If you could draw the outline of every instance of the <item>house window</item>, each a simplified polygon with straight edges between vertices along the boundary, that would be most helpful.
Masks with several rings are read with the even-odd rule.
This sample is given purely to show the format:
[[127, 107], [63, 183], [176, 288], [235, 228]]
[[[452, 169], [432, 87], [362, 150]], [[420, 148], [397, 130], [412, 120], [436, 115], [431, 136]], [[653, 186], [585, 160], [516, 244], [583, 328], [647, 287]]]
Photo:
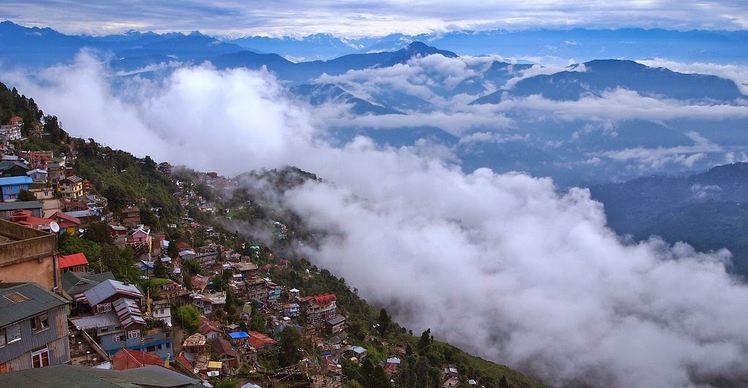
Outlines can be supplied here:
[[139, 338], [140, 336], [140, 332], [137, 330], [132, 330], [127, 332], [127, 338], [130, 339]]
[[6, 327], [0, 330], [0, 347], [17, 342], [21, 340], [21, 331], [20, 324], [15, 324]]
[[113, 342], [122, 342], [124, 337], [124, 335], [122, 334], [117, 334], [113, 336], [112, 339]]
[[99, 313], [103, 313], [111, 311], [112, 307], [110, 303], [104, 303], [106, 304], [101, 304], [97, 305], [97, 312]]
[[44, 348], [39, 350], [32, 352], [32, 367], [37, 368], [49, 366], [49, 353], [48, 348]]
[[32, 325], [32, 329], [34, 332], [38, 332], [47, 329], [49, 326], [48, 318], [48, 314], [44, 313], [37, 316], [33, 317], [31, 321]]

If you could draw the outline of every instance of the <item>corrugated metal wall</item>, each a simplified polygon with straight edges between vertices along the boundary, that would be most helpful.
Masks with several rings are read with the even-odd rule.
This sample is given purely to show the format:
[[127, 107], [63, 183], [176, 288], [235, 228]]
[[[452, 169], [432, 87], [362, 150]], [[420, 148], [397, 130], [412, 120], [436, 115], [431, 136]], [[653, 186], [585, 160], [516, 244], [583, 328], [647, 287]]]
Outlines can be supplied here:
[[[33, 333], [30, 319], [21, 322], [21, 339], [18, 343], [9, 344], [0, 349], [0, 363], [12, 360], [12, 365], [17, 365], [23, 369], [31, 367], [30, 355], [27, 357], [20, 357], [36, 349], [41, 348], [50, 343], [63, 341], [67, 344], [68, 338], [68, 334], [67, 319], [64, 306], [48, 311], [49, 328], [43, 331], [37, 333]], [[64, 356], [66, 362], [69, 357], [68, 344], [64, 348], [58, 343], [56, 349], [66, 352]], [[52, 351], [50, 348], [50, 362], [52, 362]], [[25, 368], [21, 365], [27, 365]], [[14, 367], [14, 370], [19, 370]]]

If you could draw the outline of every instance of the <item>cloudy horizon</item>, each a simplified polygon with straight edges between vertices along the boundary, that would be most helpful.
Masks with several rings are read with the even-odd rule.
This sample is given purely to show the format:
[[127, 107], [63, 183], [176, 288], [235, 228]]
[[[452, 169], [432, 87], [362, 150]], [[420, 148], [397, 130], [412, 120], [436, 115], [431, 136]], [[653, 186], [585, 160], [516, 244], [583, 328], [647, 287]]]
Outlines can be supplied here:
[[[726, 271], [731, 255], [725, 250], [702, 253], [683, 243], [670, 245], [656, 238], [634, 244], [608, 228], [602, 205], [584, 188], [558, 189], [552, 179], [517, 173], [497, 173], [485, 167], [468, 173], [417, 146], [387, 147], [360, 136], [339, 145], [330, 143], [309, 107], [290, 99], [277, 79], [270, 72], [241, 69], [217, 70], [209, 65], [181, 67], [160, 81], [127, 77], [115, 88], [111, 83], [112, 73], [100, 60], [83, 53], [74, 64], [47, 69], [31, 79], [20, 73], [3, 76], [49, 111], [59, 115], [69, 132], [142, 155], [226, 173], [294, 165], [324, 177], [328, 182], [309, 183], [284, 194], [284, 203], [317, 228], [338, 232], [303, 251], [311, 261], [343, 277], [365, 297], [389, 307], [399, 321], [418, 331], [430, 326], [434, 334], [479, 355], [525, 370], [555, 386], [583, 382], [598, 386], [696, 387], [711, 376], [747, 373], [748, 337], [742, 324], [748, 319], [748, 287]], [[642, 97], [618, 91], [607, 97], [636, 108]], [[582, 100], [572, 105], [583, 114], [600, 101]], [[690, 134], [702, 152], [713, 147], [697, 134]], [[635, 150], [618, 158], [638, 158], [646, 150]], [[550, 102], [539, 100], [538, 110]], [[457, 312], [449, 305], [463, 306]], [[647, 98], [645, 105], [657, 103]]]
[[353, 38], [401, 33], [410, 35], [461, 30], [519, 30], [545, 28], [567, 29], [572, 28], [659, 28], [677, 30], [745, 30], [748, 26], [748, 10], [742, 2], [733, 0], [716, 0], [694, 3], [669, 0], [635, 1], [595, 1], [582, 4], [556, 0], [536, 0], [520, 2], [497, 0], [475, 4], [457, 5], [453, 2], [438, 0], [412, 2], [396, 1], [374, 2], [334, 1], [313, 2], [297, 0], [280, 5], [276, 2], [262, 1], [249, 3], [232, 0], [215, 1], [209, 5], [196, 1], [173, 2], [165, 1], [138, 3], [116, 1], [98, 2], [80, 2], [64, 0], [24, 1], [8, 0], [0, 11], [0, 18], [31, 26], [45, 27], [49, 26], [65, 33], [101, 35], [121, 33], [130, 30], [164, 32], [189, 32], [197, 30], [210, 34], [231, 37], [256, 35], [267, 36], [302, 36], [319, 33], [329, 33], [340, 37]]

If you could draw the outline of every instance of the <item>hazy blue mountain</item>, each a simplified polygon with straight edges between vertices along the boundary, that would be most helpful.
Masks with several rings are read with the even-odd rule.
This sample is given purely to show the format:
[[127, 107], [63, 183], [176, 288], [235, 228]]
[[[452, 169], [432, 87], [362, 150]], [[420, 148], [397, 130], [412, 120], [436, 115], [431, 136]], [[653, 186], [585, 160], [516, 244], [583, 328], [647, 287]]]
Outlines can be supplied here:
[[419, 41], [464, 55], [500, 54], [505, 57], [522, 58], [548, 57], [565, 61], [572, 58], [582, 62], [598, 58], [628, 58], [633, 59], [659, 57], [688, 61], [704, 61], [722, 63], [747, 63], [746, 48], [748, 44], [748, 34], [744, 31], [681, 31], [631, 28], [617, 29], [545, 29], [518, 31], [495, 30], [485, 31], [456, 31], [416, 35], [392, 34], [382, 37], [372, 37], [344, 40], [331, 36], [312, 35], [300, 38], [281, 37], [277, 38], [250, 37], [232, 41], [245, 47], [290, 56], [311, 59], [328, 59], [347, 54], [399, 50], [414, 41]]
[[[545, 75], [538, 75], [520, 80], [508, 93], [514, 96], [540, 95], [553, 100], [577, 100], [586, 95], [599, 95], [605, 91], [620, 88], [631, 90], [646, 96], [663, 97], [682, 100], [707, 100], [728, 102], [744, 96], [733, 81], [710, 75], [678, 73], [664, 68], [653, 68], [629, 60], [593, 60], [580, 65], [572, 66], [566, 71]], [[482, 104], [500, 102], [503, 90], [477, 99], [476, 103]]]
[[268, 53], [282, 53], [286, 56], [305, 61], [314, 60], [323, 60], [360, 52], [363, 47], [357, 43], [341, 39], [330, 34], [314, 34], [302, 38], [280, 37], [279, 38], [256, 36], [246, 37], [226, 41], [250, 50]]
[[498, 61], [494, 61], [488, 69], [483, 74], [483, 78], [488, 81], [493, 82], [496, 86], [501, 86], [519, 73], [528, 69], [534, 65], [530, 64], [514, 64]]
[[145, 39], [139, 39], [143, 44], [117, 51], [117, 55], [127, 57], [142, 55], [152, 55], [154, 54], [174, 56], [178, 58], [184, 58], [193, 59], [202, 58], [240, 51], [242, 50], [239, 46], [223, 42], [198, 32], [194, 32], [188, 35], [181, 34], [162, 36], [158, 39], [152, 39], [152, 37], [145, 37]]
[[748, 163], [736, 163], [715, 167], [704, 173], [686, 176], [654, 176], [635, 179], [624, 183], [599, 185], [590, 187], [593, 198], [605, 204], [605, 210], [610, 226], [619, 233], [632, 235], [635, 239], [645, 239], [654, 234], [662, 237], [668, 242], [685, 241], [701, 250], [715, 250], [726, 247], [735, 255], [735, 272], [748, 277]]
[[313, 105], [319, 105], [327, 103], [341, 103], [350, 105], [350, 111], [355, 114], [361, 115], [368, 114], [380, 115], [385, 114], [404, 114], [401, 112], [391, 108], [375, 104], [355, 96], [338, 86], [333, 84], [304, 84], [291, 88], [291, 92], [304, 98]]
[[67, 36], [49, 28], [40, 28], [36, 27], [30, 28], [20, 26], [8, 21], [3, 21], [0, 25], [0, 56], [2, 63], [10, 65], [32, 66], [36, 67], [47, 66], [63, 61], [59, 58], [71, 58], [87, 43], [82, 38], [74, 36]]
[[396, 51], [362, 54], [352, 54], [326, 61], [292, 62], [276, 54], [261, 54], [245, 51], [232, 53], [205, 59], [210, 61], [219, 68], [243, 67], [256, 69], [265, 66], [271, 71], [277, 74], [281, 79], [293, 81], [307, 81], [318, 77], [323, 74], [334, 75], [339, 75], [351, 70], [359, 70], [369, 68], [391, 66], [398, 63], [403, 63], [416, 56], [425, 56], [433, 54], [439, 54], [450, 57], [457, 57], [454, 53], [437, 49], [419, 42], [414, 42], [407, 47]]

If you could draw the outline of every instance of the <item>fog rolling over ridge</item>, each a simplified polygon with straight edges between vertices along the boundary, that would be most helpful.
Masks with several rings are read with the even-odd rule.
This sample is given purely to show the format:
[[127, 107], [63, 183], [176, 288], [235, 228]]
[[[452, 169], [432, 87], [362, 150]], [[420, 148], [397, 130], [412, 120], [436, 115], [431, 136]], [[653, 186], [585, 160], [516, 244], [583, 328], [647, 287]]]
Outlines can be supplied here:
[[575, 188], [558, 193], [552, 180], [515, 173], [497, 174], [486, 168], [467, 173], [439, 156], [439, 150], [425, 146], [385, 147], [361, 136], [339, 146], [329, 140], [329, 133], [317, 126], [308, 108], [289, 99], [276, 79], [266, 71], [216, 70], [208, 66], [181, 68], [159, 81], [127, 77], [112, 87], [111, 73], [94, 58], [84, 55], [73, 65], [50, 68], [33, 80], [17, 73], [6, 73], [2, 78], [60, 117], [68, 132], [140, 154], [201, 169], [233, 174], [255, 169], [294, 165], [317, 174], [330, 183], [311, 182], [284, 193], [284, 202], [314, 227], [338, 232], [315, 248], [304, 248], [311, 261], [342, 276], [366, 298], [392, 307], [397, 319], [415, 331], [431, 327], [434, 334], [485, 357], [529, 371], [554, 386], [588, 384], [595, 386], [640, 387], [696, 387], [716, 376], [728, 378], [748, 373], [748, 287], [725, 273], [729, 252], [699, 253], [682, 243], [671, 247], [657, 240], [630, 244], [607, 228], [602, 205], [590, 199], [587, 189]]

